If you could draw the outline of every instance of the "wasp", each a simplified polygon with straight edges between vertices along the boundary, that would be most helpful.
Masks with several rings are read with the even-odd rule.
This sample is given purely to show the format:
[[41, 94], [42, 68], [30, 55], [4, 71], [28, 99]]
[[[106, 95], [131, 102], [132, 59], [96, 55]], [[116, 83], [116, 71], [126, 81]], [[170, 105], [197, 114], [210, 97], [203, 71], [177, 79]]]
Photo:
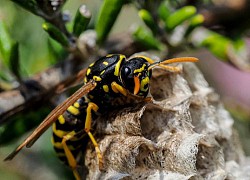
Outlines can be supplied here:
[[77, 171], [77, 157], [86, 145], [86, 136], [90, 139], [95, 148], [100, 170], [103, 166], [103, 157], [96, 140], [92, 133], [92, 122], [97, 117], [119, 106], [128, 104], [132, 101], [147, 101], [151, 100], [148, 96], [149, 92], [150, 80], [152, 73], [152, 69], [157, 66], [170, 71], [179, 72], [180, 68], [167, 65], [172, 63], [187, 62], [197, 62], [199, 59], [192, 57], [183, 57], [164, 60], [155, 62], [149, 57], [138, 55], [128, 59], [123, 54], [112, 54], [101, 58], [89, 65], [84, 78], [84, 85], [66, 100], [54, 109], [36, 129], [25, 139], [23, 143], [18, 146], [5, 160], [12, 160], [22, 148], [26, 146], [27, 148], [31, 147], [40, 136], [52, 125], [53, 132], [52, 143], [59, 158], [67, 165], [71, 168], [76, 179], [80, 179], [80, 176]]

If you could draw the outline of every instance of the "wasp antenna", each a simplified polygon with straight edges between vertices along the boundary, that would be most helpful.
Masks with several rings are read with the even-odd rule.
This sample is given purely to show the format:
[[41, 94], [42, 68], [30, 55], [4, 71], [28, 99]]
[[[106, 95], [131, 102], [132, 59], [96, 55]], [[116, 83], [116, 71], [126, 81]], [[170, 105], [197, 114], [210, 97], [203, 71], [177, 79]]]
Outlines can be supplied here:
[[153, 63], [148, 66], [148, 70], [149, 70], [155, 67], [155, 66], [159, 66], [160, 64], [160, 62], [157, 62]]
[[194, 57], [178, 57], [180, 58], [175, 58], [164, 60], [159, 62], [159, 64], [168, 64], [180, 62], [195, 62], [199, 61], [199, 59]]
[[160, 61], [150, 64], [149, 68], [148, 66], [148, 70], [149, 70], [156, 66], [159, 66], [165, 69], [173, 71], [180, 71], [179, 68], [170, 66], [167, 66], [167, 64], [182, 62], [195, 62], [199, 61], [199, 59], [194, 57], [180, 57], [178, 58], [174, 58], [161, 61]]

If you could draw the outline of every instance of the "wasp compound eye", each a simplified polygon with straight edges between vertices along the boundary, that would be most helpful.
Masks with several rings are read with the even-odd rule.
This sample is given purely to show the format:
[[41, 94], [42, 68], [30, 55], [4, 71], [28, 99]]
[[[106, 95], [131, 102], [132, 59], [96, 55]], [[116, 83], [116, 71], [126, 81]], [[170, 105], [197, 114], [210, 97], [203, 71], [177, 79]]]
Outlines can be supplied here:
[[131, 73], [132, 72], [130, 68], [128, 67], [124, 67], [126, 68], [123, 68], [121, 72], [123, 74], [120, 74], [124, 77], [128, 77]]
[[134, 78], [133, 73], [130, 67], [124, 65], [121, 69], [121, 71], [120, 78], [125, 88], [129, 90], [131, 92], [133, 92], [135, 84], [134, 83]]

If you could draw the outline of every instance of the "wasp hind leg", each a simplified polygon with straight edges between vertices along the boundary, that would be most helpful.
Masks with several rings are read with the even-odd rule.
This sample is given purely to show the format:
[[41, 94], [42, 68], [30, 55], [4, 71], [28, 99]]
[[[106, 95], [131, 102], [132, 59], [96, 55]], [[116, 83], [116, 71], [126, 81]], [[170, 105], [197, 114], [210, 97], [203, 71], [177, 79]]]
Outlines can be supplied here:
[[75, 133], [73, 132], [68, 134], [64, 136], [63, 135], [62, 144], [67, 160], [68, 160], [69, 167], [70, 166], [76, 179], [77, 180], [81, 180], [81, 178], [76, 168], [77, 168], [77, 162], [71, 151], [66, 143], [69, 140], [73, 138], [74, 138]]
[[89, 102], [88, 105], [86, 112], [87, 112], [85, 124], [85, 129], [84, 129], [85, 131], [88, 135], [95, 148], [95, 149], [99, 163], [99, 169], [103, 169], [103, 157], [99, 148], [98, 144], [93, 135], [90, 131], [91, 127], [92, 119], [92, 110], [96, 112], [97, 112], [98, 108], [98, 107], [95, 103]]

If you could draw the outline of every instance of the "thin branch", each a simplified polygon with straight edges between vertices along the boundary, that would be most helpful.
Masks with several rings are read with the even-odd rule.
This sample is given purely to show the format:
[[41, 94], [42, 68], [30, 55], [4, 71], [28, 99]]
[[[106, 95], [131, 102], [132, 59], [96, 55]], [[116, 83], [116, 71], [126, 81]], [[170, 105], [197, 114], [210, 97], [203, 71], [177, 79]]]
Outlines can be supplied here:
[[75, 78], [77, 74], [86, 63], [90, 59], [96, 59], [98, 55], [102, 56], [108, 53], [119, 53], [124, 54], [128, 56], [143, 49], [138, 48], [138, 47], [131, 38], [131, 35], [123, 33], [113, 37], [108, 40], [104, 46], [104, 48], [99, 50], [98, 54], [94, 55], [88, 54], [88, 56], [85, 56], [85, 61], [82, 61], [83, 58], [81, 57], [70, 56], [60, 63], [52, 67], [47, 69], [40, 73], [24, 81], [24, 85], [18, 88], [13, 90], [0, 93], [0, 124], [2, 124], [9, 120], [14, 114], [22, 112], [36, 106], [41, 106], [41, 104], [47, 103], [53, 98], [57, 91], [61, 86], [66, 84], [70, 84], [75, 81]]

